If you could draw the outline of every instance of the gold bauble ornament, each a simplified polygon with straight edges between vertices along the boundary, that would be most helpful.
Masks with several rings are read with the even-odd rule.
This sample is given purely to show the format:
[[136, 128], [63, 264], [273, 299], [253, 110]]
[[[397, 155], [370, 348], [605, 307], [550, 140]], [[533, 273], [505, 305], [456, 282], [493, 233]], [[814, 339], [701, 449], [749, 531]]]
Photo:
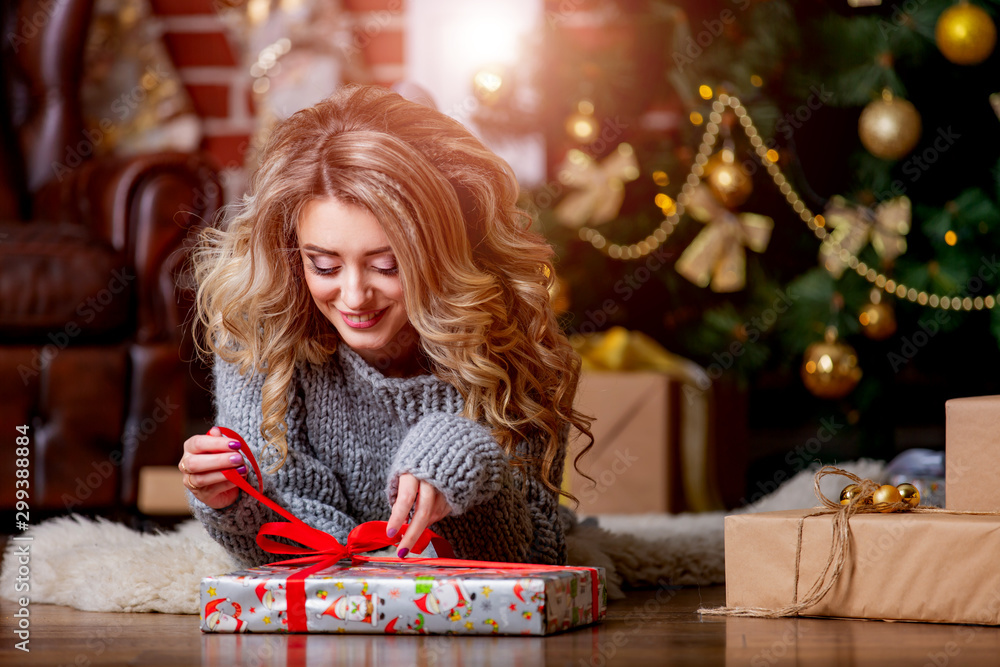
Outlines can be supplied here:
[[897, 485], [897, 488], [901, 496], [902, 502], [905, 502], [910, 508], [914, 508], [918, 506], [920, 501], [920, 492], [913, 484], [907, 483]]
[[988, 58], [994, 49], [997, 39], [997, 30], [989, 14], [979, 7], [962, 1], [941, 13], [935, 28], [935, 38], [938, 48], [949, 61], [961, 65], [974, 65], [982, 62]]
[[[872, 498], [875, 505], [893, 505], [902, 502], [902, 496], [899, 490], [894, 486], [886, 484], [878, 488], [874, 493]], [[880, 509], [877, 507], [881, 512], [894, 512], [896, 508], [886, 507]]]
[[870, 303], [858, 314], [864, 335], [873, 340], [883, 340], [893, 335], [897, 327], [893, 308], [887, 303], [881, 300], [881, 294], [877, 289], [873, 289]]
[[[860, 495], [861, 489], [859, 485], [855, 484], [850, 484], [845, 486], [840, 495], [840, 505], [848, 505], [852, 501], [854, 497]], [[869, 498], [862, 502], [862, 504], [871, 504], [871, 499]]]
[[894, 97], [890, 91], [886, 90], [882, 92], [882, 98], [869, 103], [862, 112], [859, 119], [859, 136], [866, 149], [877, 157], [888, 160], [896, 160], [907, 154], [916, 146], [921, 134], [921, 118], [913, 104], [904, 99]]
[[849, 345], [838, 340], [836, 327], [828, 327], [824, 341], [811, 344], [806, 350], [801, 369], [801, 377], [807, 389], [815, 396], [826, 399], [838, 399], [847, 395], [856, 387], [862, 375], [858, 362], [856, 351]]
[[738, 207], [746, 201], [752, 193], [752, 180], [736, 162], [734, 151], [726, 148], [710, 158], [705, 166], [705, 178], [714, 196], [725, 206], [731, 209]]

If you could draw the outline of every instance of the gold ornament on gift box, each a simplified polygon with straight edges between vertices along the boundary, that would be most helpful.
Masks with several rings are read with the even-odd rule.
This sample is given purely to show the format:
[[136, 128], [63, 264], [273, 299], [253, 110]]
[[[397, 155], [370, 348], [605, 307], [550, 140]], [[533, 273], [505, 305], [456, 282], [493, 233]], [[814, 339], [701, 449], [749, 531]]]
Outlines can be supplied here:
[[826, 399], [839, 399], [850, 393], [861, 379], [862, 372], [859, 366], [856, 352], [851, 346], [839, 341], [836, 327], [827, 327], [824, 341], [811, 344], [806, 350], [801, 369], [801, 377], [807, 389], [815, 396]]
[[979, 7], [963, 1], [945, 10], [939, 17], [935, 27], [935, 38], [938, 48], [949, 61], [961, 65], [974, 65], [985, 61], [993, 51], [997, 38], [996, 26], [988, 13]]
[[866, 149], [877, 157], [888, 160], [896, 160], [906, 155], [916, 146], [921, 134], [921, 118], [913, 104], [904, 99], [894, 97], [887, 88], [882, 93], [882, 98], [867, 104], [859, 118], [859, 136]]
[[562, 184], [575, 190], [566, 196], [554, 209], [555, 219], [564, 225], [576, 229], [588, 223], [598, 225], [611, 221], [617, 216], [625, 197], [625, 183], [636, 180], [640, 173], [632, 146], [623, 142], [599, 164], [582, 150], [573, 149], [568, 152], [566, 159], [559, 168], [558, 177]]
[[892, 512], [896, 510], [892, 506], [902, 502], [902, 496], [899, 490], [895, 486], [886, 484], [876, 489], [872, 497], [872, 500], [877, 509], [882, 512]]
[[919, 505], [921, 497], [919, 490], [913, 484], [907, 483], [903, 483], [896, 486], [900, 494], [902, 502], [906, 503], [910, 508], [914, 508]]
[[712, 192], [719, 201], [728, 208], [736, 208], [745, 202], [752, 193], [752, 180], [735, 161], [735, 155], [733, 149], [726, 148], [710, 158], [705, 166], [705, 178]]
[[876, 288], [872, 288], [870, 295], [870, 303], [858, 314], [864, 335], [873, 340], [883, 340], [893, 335], [896, 330], [896, 321], [893, 309], [889, 304], [882, 300], [882, 292]]
[[[861, 494], [861, 487], [856, 484], [850, 484], [845, 486], [840, 495], [840, 505], [848, 505], [855, 497]], [[858, 501], [867, 504], [871, 504], [871, 497]]]
[[898, 505], [903, 503], [910, 509], [917, 507], [920, 501], [920, 492], [913, 484], [903, 483], [896, 486], [888, 485], [879, 486], [870, 496], [863, 497], [862, 485], [856, 484], [850, 484], [844, 487], [840, 495], [840, 505], [848, 505], [856, 498], [861, 498], [857, 502], [863, 505], [875, 505], [874, 509], [884, 513], [893, 512], [899, 509]]
[[706, 186], [700, 184], [691, 192], [687, 206], [688, 213], [706, 226], [684, 251], [675, 265], [676, 272], [703, 288], [710, 285], [713, 291], [721, 293], [739, 291], [745, 286], [746, 272], [746, 247], [759, 253], [764, 251], [768, 245], [774, 221], [765, 216], [749, 213], [735, 214], [720, 204]]
[[911, 201], [905, 197], [898, 197], [879, 204], [875, 209], [849, 205], [843, 197], [835, 196], [830, 201], [824, 215], [826, 226], [831, 229], [826, 240], [820, 245], [819, 260], [834, 278], [840, 278], [848, 264], [849, 259], [855, 256], [870, 242], [879, 256], [890, 262], [906, 251], [905, 235], [910, 231], [911, 217]]

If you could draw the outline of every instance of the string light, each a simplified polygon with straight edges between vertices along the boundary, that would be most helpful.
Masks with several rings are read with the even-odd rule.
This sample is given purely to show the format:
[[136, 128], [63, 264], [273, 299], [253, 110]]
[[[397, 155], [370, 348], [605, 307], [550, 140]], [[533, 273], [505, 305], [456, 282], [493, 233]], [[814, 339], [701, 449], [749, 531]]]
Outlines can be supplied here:
[[[584, 227], [579, 232], [580, 238], [613, 259], [639, 259], [653, 252], [669, 238], [683, 214], [691, 193], [700, 182], [704, 164], [712, 151], [719, 133], [721, 116], [728, 108], [732, 110], [771, 178], [790, 206], [820, 241], [833, 247], [852, 270], [867, 281], [887, 293], [919, 305], [946, 310], [978, 310], [995, 308], [999, 296], [965, 298], [944, 296], [917, 289], [889, 278], [868, 265], [838, 243], [827, 230], [825, 218], [820, 214], [814, 214], [805, 204], [780, 170], [776, 160], [772, 160], [747, 111], [738, 98], [723, 93], [713, 102], [710, 122], [706, 127], [697, 156], [692, 168], [674, 203], [673, 213], [667, 215], [650, 236], [640, 242], [627, 245], [610, 242], [603, 234], [595, 229]], [[697, 125], [703, 121], [702, 115], [692, 111], [691, 122]], [[946, 243], [951, 237], [957, 243], [957, 236], [952, 230], [945, 234]], [[658, 206], [665, 200], [658, 198], [656, 202]], [[669, 207], [661, 207], [665, 212]]]

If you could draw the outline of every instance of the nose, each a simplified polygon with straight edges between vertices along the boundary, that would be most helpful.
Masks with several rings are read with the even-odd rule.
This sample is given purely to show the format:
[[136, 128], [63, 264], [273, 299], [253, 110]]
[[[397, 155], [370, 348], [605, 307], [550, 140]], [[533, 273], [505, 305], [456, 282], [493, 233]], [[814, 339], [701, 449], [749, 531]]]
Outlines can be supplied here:
[[370, 287], [362, 271], [355, 269], [347, 269], [345, 277], [345, 282], [342, 288], [342, 299], [345, 306], [349, 309], [355, 311], [361, 311], [370, 299], [371, 293]]

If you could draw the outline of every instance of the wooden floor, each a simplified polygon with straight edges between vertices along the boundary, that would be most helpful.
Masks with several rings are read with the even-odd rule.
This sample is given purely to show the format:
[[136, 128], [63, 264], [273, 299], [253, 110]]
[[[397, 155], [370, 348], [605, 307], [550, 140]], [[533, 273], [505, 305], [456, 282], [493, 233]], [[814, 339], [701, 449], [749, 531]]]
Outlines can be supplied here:
[[30, 605], [30, 654], [16, 649], [14, 604], [3, 600], [0, 625], [0, 665], [37, 666], [74, 665], [281, 665], [294, 666], [339, 664], [377, 667], [411, 665], [441, 667], [455, 665], [521, 666], [560, 665], [579, 667], [670, 665], [905, 665], [909, 667], [1000, 664], [1000, 628], [967, 626], [812, 619], [786, 619], [774, 620], [701, 617], [694, 611], [701, 605], [715, 606], [724, 602], [724, 587], [632, 591], [626, 600], [611, 603], [605, 624], [549, 637], [436, 637], [353, 635], [247, 635], [201, 634], [196, 615], [92, 613], [51, 605]]

